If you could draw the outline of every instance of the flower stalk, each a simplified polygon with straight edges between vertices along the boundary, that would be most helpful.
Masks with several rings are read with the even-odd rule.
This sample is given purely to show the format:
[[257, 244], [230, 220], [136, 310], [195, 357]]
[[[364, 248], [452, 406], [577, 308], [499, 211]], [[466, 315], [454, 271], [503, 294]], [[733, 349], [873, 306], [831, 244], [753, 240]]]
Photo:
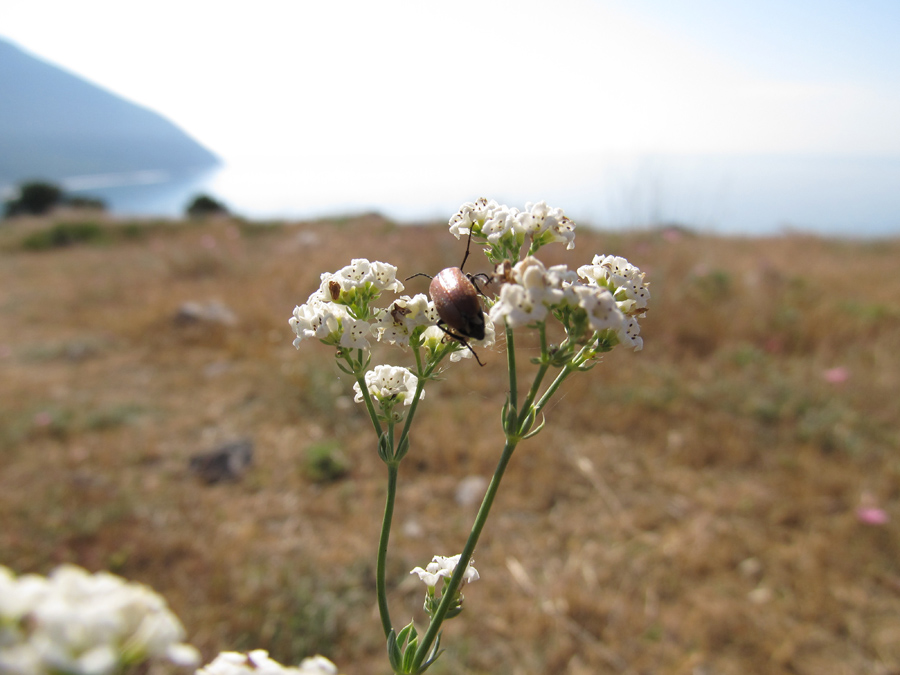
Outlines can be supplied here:
[[451, 602], [459, 588], [465, 572], [488, 518], [503, 476], [517, 444], [508, 440], [505, 445], [466, 542], [460, 555], [460, 561], [450, 578], [441, 601], [423, 637], [413, 660], [411, 673], [417, 673], [437, 636], [451, 606]]
[[393, 629], [387, 600], [386, 581], [386, 561], [396, 494], [397, 490], [398, 464], [388, 464], [388, 479], [387, 494], [377, 555], [376, 566], [376, 591], [379, 613], [386, 639]]
[[[440, 656], [441, 624], [463, 612], [462, 583], [479, 579], [471, 560], [517, 444], [539, 433], [544, 427], [543, 410], [571, 374], [592, 369], [601, 355], [620, 344], [639, 350], [643, 347], [638, 320], [645, 314], [650, 296], [643, 273], [621, 257], [599, 256], [573, 272], [563, 265], [547, 267], [534, 255], [544, 246], [556, 242], [574, 248], [574, 224], [559, 210], [542, 203], [527, 204], [524, 212], [483, 199], [464, 205], [450, 221], [451, 234], [482, 246], [488, 261], [497, 267], [494, 276], [482, 275], [496, 293], [483, 299], [484, 339], [452, 339], [443, 326], [454, 326], [455, 311], [471, 317], [473, 295], [457, 308], [455, 291], [447, 289], [439, 308], [424, 295], [402, 295], [385, 305], [380, 304], [382, 293], [404, 291], [393, 265], [358, 258], [336, 273], [322, 273], [320, 286], [303, 305], [296, 307], [290, 322], [298, 349], [303, 340], [313, 338], [334, 348], [339, 368], [354, 377], [355, 400], [364, 404], [377, 438], [378, 452], [388, 469], [388, 486], [376, 560], [376, 591], [378, 608], [392, 669], [398, 674], [422, 673]], [[461, 553], [449, 558], [436, 555], [426, 568], [413, 569], [426, 585], [425, 610], [431, 621], [421, 638], [412, 622], [398, 631], [392, 625], [387, 597], [386, 563], [398, 486], [399, 464], [410, 451], [410, 430], [427, 382], [435, 382], [445, 363], [470, 358], [493, 345], [496, 325], [504, 328], [509, 389], [500, 415], [505, 441], [494, 472]], [[520, 399], [515, 331], [537, 330], [541, 354], [530, 362], [537, 367], [531, 384]], [[413, 350], [414, 369], [382, 364], [370, 369], [371, 341]], [[557, 347], [547, 344], [547, 322], [558, 321], [567, 336]], [[550, 369], [559, 369], [555, 377], [545, 386]], [[403, 423], [398, 437], [394, 427]]]

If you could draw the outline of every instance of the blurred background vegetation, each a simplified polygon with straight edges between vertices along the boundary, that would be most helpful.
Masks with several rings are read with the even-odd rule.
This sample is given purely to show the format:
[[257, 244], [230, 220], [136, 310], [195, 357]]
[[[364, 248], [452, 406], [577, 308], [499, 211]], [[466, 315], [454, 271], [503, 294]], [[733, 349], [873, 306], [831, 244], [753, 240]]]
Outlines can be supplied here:
[[[569, 381], [547, 416], [547, 429], [518, 448], [475, 559], [483, 579], [466, 590], [467, 611], [448, 625], [436, 673], [888, 673], [900, 671], [900, 551], [898, 547], [900, 331], [900, 241], [836, 241], [799, 234], [757, 239], [719, 238], [672, 227], [646, 231], [604, 232], [579, 229], [574, 252], [548, 247], [545, 262], [579, 266], [598, 253], [622, 254], [647, 273], [654, 299], [643, 325], [644, 352], [614, 351], [592, 372]], [[21, 215], [0, 225], [0, 548], [4, 563], [18, 572], [45, 572], [65, 561], [149, 583], [166, 597], [207, 659], [221, 650], [265, 648], [284, 663], [322, 652], [349, 674], [387, 672], [374, 599], [374, 557], [386, 476], [364, 414], [352, 400], [351, 382], [334, 367], [329, 348], [310, 342], [295, 351], [286, 319], [318, 285], [318, 276], [361, 256], [394, 263], [400, 278], [459, 264], [464, 246], [438, 225], [398, 226], [376, 215], [317, 222], [251, 223], [229, 216], [191, 221], [130, 221], [61, 210], [50, 216]], [[402, 472], [388, 572], [395, 621], [423, 621], [421, 584], [408, 570], [461, 549], [476, 507], [456, 497], [464, 478], [490, 475], [503, 443], [498, 418], [506, 384], [502, 343], [482, 361], [449, 365], [443, 382], [429, 386]], [[239, 438], [253, 439], [253, 464], [236, 479], [207, 484], [191, 471], [191, 457]], [[398, 351], [378, 352], [373, 361], [400, 364]], [[427, 280], [414, 280], [406, 292], [427, 292]], [[483, 259], [472, 257], [470, 272], [488, 271]]]

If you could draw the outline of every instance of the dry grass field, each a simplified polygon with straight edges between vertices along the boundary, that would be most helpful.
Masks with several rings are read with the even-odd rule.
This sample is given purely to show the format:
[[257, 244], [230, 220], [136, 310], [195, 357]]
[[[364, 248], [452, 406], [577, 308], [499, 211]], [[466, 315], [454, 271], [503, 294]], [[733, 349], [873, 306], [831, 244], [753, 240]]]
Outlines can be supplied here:
[[[706, 675], [900, 673], [900, 241], [849, 242], [794, 235], [759, 240], [697, 236], [682, 231], [609, 233], [579, 230], [574, 252], [544, 248], [546, 262], [585, 265], [596, 252], [623, 255], [647, 273], [654, 299], [642, 324], [643, 352], [613, 351], [594, 371], [570, 379], [548, 413], [546, 430], [518, 447], [476, 555], [481, 581], [466, 588], [466, 611], [445, 627], [445, 653], [430, 672], [437, 674], [645, 673]], [[207, 660], [222, 650], [264, 647], [284, 663], [322, 652], [350, 675], [388, 673], [374, 595], [374, 556], [386, 487], [367, 415], [352, 401], [351, 382], [334, 367], [330, 349], [312, 342], [295, 351], [287, 318], [318, 284], [318, 276], [361, 256], [397, 264], [400, 277], [458, 265], [465, 247], [440, 226], [399, 226], [370, 216], [338, 221], [284, 224], [103, 222], [52, 230], [62, 220], [3, 223], [0, 234], [0, 562], [19, 572], [46, 572], [65, 561], [148, 583], [167, 598]], [[468, 476], [490, 476], [503, 443], [498, 415], [507, 383], [500, 349], [447, 368], [445, 382], [429, 386], [403, 466], [388, 571], [394, 622], [424, 625], [422, 585], [408, 570], [461, 549], [476, 507], [456, 504], [457, 485]], [[243, 437], [254, 442], [254, 463], [240, 480], [207, 485], [188, 469], [190, 456]], [[233, 322], [178, 317], [183, 304], [218, 301], [233, 314]], [[887, 523], [867, 523], [859, 507], [883, 508]], [[473, 256], [467, 271], [485, 271], [484, 258]], [[323, 457], [347, 470], [320, 472]], [[426, 292], [427, 280], [415, 280], [407, 291]], [[82, 241], [61, 246], [70, 230]]]

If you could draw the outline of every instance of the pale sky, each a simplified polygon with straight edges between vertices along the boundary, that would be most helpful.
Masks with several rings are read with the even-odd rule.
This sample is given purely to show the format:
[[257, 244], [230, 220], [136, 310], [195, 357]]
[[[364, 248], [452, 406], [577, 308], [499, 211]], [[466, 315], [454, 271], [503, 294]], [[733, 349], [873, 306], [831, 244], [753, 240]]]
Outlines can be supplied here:
[[864, 0], [779, 1], [659, 0], [458, 0], [454, 2], [349, 0], [345, 2], [270, 0], [235, 3], [199, 0], [4, 0], [0, 6], [0, 35], [30, 52], [165, 115], [223, 158], [446, 155], [467, 156], [582, 154], [617, 152], [798, 153], [900, 155], [900, 1]]

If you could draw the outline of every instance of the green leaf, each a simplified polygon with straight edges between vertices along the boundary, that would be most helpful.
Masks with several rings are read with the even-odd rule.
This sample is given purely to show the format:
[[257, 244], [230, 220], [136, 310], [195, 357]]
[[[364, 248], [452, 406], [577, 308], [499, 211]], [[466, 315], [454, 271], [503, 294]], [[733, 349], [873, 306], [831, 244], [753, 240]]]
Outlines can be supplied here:
[[397, 449], [395, 456], [395, 461], [398, 461], [405, 457], [409, 450], [410, 446], [409, 436], [405, 436], [407, 437], [402, 438]]
[[386, 432], [379, 437], [378, 446], [378, 453], [380, 458], [387, 463], [393, 461], [393, 449], [391, 446], [390, 440]]
[[403, 628], [399, 634], [397, 640], [401, 644], [405, 645], [410, 636], [411, 632], [413, 638], [417, 637], [417, 634], [415, 630], [414, 623], [411, 621], [408, 625]]
[[428, 656], [416, 672], [416, 675], [423, 673], [432, 665], [443, 652], [444, 650], [440, 649], [440, 645], [442, 636], [442, 631], [438, 633], [438, 634], [434, 644], [431, 649]]
[[398, 672], [402, 656], [397, 641], [397, 637], [394, 630], [392, 628], [387, 638], [387, 650], [392, 669], [395, 673]]
[[540, 424], [534, 429], [530, 431], [530, 432], [523, 436], [522, 440], [528, 439], [538, 434], [542, 430], [545, 425], [545, 418], [542, 414], [542, 420]]
[[417, 635], [410, 640], [405, 650], [403, 658], [403, 673], [412, 673], [413, 664], [418, 645]]
[[508, 394], [506, 400], [502, 408], [501, 415], [501, 426], [504, 432], [507, 437], [514, 432], [514, 426], [517, 415], [515, 408], [511, 407], [509, 395]]

